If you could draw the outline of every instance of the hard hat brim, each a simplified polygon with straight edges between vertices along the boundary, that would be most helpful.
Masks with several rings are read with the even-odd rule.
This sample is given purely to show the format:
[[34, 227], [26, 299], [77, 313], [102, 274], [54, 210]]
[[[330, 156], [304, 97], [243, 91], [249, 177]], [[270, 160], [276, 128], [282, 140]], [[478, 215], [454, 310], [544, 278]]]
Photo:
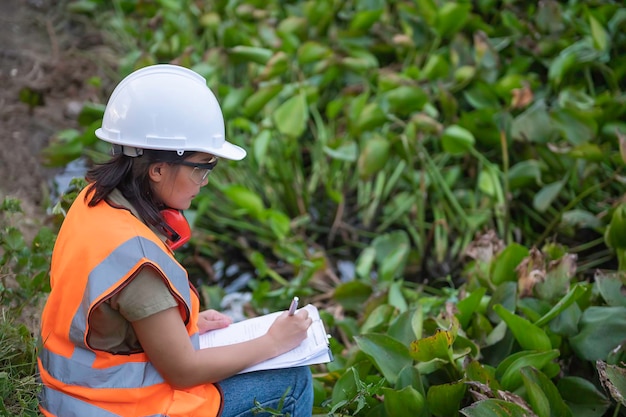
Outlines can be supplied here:
[[212, 148], [211, 150], [201, 150], [201, 152], [209, 153], [216, 156], [227, 159], [237, 161], [241, 160], [246, 157], [247, 153], [244, 149], [238, 146], [228, 142], [224, 142], [223, 146], [219, 149]]
[[[183, 148], [172, 146], [146, 146], [130, 145], [131, 146], [138, 149], [143, 149], [160, 150], [178, 152], [201, 152], [210, 154], [222, 158], [230, 160], [239, 161], [246, 157], [247, 153], [243, 148], [226, 141], [224, 141], [220, 147], [210, 147], [186, 146]], [[129, 142], [119, 138], [113, 137], [104, 128], [99, 128], [95, 131], [95, 135], [100, 139], [109, 143], [125, 146], [129, 146]]]

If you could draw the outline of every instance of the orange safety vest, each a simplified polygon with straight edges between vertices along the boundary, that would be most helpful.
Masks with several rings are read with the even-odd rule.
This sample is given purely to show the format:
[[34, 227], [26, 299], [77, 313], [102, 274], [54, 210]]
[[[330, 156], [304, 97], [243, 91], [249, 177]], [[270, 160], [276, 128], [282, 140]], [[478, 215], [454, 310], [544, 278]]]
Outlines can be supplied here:
[[216, 385], [206, 384], [187, 389], [175, 389], [165, 381], [143, 352], [117, 355], [91, 348], [87, 342], [90, 329], [91, 314], [99, 305], [124, 288], [141, 266], [150, 265], [158, 271], [178, 303], [191, 341], [195, 348], [199, 349], [197, 321], [199, 312], [199, 296], [189, 281], [185, 269], [177, 262], [169, 248], [144, 224], [125, 209], [115, 208], [103, 201], [93, 207], [88, 207], [85, 197], [88, 193], [89, 186], [79, 194], [70, 209], [57, 237], [51, 263], [51, 291], [42, 314], [41, 333], [42, 344], [38, 353], [39, 378], [43, 384], [40, 396], [40, 410], [46, 417], [132, 417], [155, 416], [182, 417], [214, 417], [220, 415], [223, 405], [222, 393]]

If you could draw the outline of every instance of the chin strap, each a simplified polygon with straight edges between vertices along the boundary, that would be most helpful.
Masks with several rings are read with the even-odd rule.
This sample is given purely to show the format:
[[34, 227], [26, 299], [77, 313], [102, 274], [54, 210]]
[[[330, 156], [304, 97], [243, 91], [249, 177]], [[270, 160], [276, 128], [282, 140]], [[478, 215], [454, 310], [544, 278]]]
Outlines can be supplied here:
[[166, 241], [166, 243], [172, 251], [176, 250], [188, 242], [191, 236], [191, 229], [182, 211], [174, 209], [163, 209], [161, 213], [165, 221], [170, 233]]

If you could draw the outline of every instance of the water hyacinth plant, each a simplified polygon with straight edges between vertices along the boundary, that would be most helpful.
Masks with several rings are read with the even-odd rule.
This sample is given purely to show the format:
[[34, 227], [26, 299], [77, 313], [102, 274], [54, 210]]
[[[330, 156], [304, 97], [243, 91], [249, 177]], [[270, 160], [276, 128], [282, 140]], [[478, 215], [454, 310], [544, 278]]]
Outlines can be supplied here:
[[[623, 296], [623, 142], [626, 131], [625, 117], [626, 7], [611, 0], [531, 3], [511, 0], [446, 1], [438, 0], [257, 1], [81, 0], [67, 3], [72, 12], [99, 19], [121, 50], [120, 77], [145, 64], [171, 61], [202, 73], [221, 101], [230, 139], [249, 150], [245, 162], [220, 166], [188, 215], [194, 227], [194, 239], [179, 256], [208, 295], [207, 304], [220, 297], [220, 285], [245, 277], [239, 286], [253, 293], [252, 307], [259, 311], [284, 307], [294, 294], [322, 305], [336, 361], [316, 370], [316, 411], [319, 415], [484, 417], [505, 415], [598, 417], [623, 414], [625, 314]], [[61, 132], [46, 152], [47, 160], [61, 165], [82, 154], [96, 161], [102, 149], [92, 134], [103, 103], [86, 106], [81, 118], [86, 130]]]

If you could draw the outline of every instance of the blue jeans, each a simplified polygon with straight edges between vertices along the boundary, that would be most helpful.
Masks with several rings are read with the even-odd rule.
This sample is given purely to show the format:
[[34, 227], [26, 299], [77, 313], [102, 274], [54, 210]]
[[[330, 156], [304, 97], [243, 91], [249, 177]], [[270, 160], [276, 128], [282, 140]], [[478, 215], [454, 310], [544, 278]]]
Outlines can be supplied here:
[[308, 366], [274, 370], [258, 371], [236, 375], [218, 383], [224, 393], [224, 406], [221, 417], [264, 417], [272, 415], [266, 412], [254, 414], [255, 400], [259, 403], [259, 407], [268, 408], [277, 410], [282, 397], [285, 395], [283, 406], [280, 410], [283, 415], [293, 417], [308, 417], [312, 416], [313, 396], [312, 374]]

